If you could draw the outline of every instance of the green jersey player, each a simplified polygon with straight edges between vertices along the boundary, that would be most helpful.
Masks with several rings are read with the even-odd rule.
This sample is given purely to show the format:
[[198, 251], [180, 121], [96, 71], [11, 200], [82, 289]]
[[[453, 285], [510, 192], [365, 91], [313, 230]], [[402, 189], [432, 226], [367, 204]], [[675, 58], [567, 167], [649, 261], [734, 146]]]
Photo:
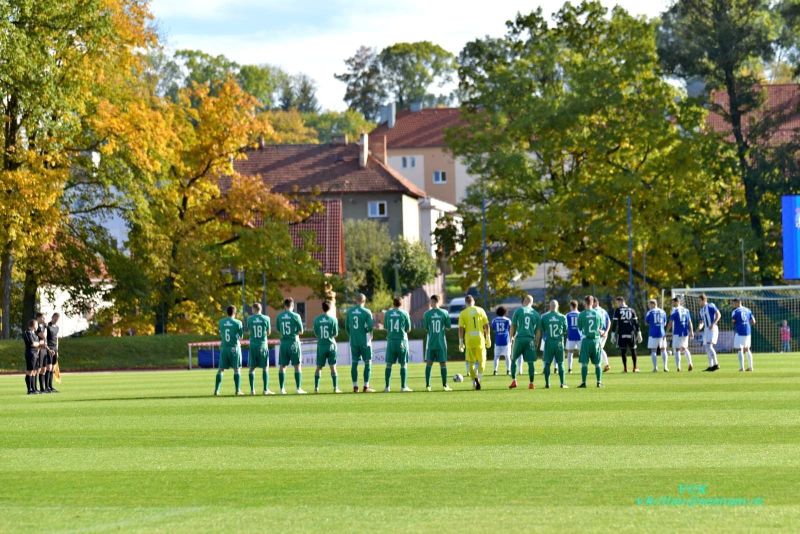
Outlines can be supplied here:
[[600, 365], [601, 359], [601, 341], [604, 325], [604, 318], [593, 306], [594, 296], [588, 296], [584, 298], [585, 308], [580, 314], [578, 318], [578, 327], [582, 337], [579, 361], [581, 365], [581, 370], [582, 382], [579, 388], [586, 388], [586, 381], [588, 373], [588, 365], [590, 361], [594, 364], [597, 383], [597, 387], [602, 387], [602, 369]]
[[549, 305], [549, 311], [541, 317], [541, 324], [544, 337], [544, 368], [545, 388], [550, 388], [550, 372], [552, 361], [556, 361], [561, 388], [568, 388], [564, 382], [564, 370], [563, 366], [564, 354], [564, 341], [567, 330], [567, 321], [566, 316], [558, 312], [559, 304], [557, 300], [552, 300]]
[[270, 318], [266, 315], [261, 314], [262, 308], [260, 303], [255, 303], [252, 305], [253, 315], [247, 318], [247, 326], [249, 333], [249, 382], [251, 395], [255, 395], [255, 369], [260, 367], [262, 371], [263, 389], [263, 395], [271, 395], [274, 393], [268, 389], [269, 381], [268, 369], [269, 365], [268, 337], [271, 332], [271, 325]]
[[364, 383], [363, 392], [368, 393], [375, 392], [370, 386], [372, 355], [372, 347], [371, 343], [373, 326], [373, 316], [370, 310], [365, 307], [366, 298], [364, 294], [359, 294], [356, 298], [356, 305], [348, 309], [345, 320], [345, 327], [349, 336], [351, 359], [351, 375], [354, 393], [358, 392], [358, 367], [359, 361], [364, 360]]
[[336, 367], [337, 355], [337, 343], [335, 338], [338, 334], [338, 323], [337, 319], [329, 314], [331, 307], [330, 303], [326, 301], [322, 303], [322, 309], [323, 313], [316, 317], [314, 321], [314, 332], [317, 339], [317, 358], [315, 375], [314, 380], [314, 392], [319, 393], [319, 384], [322, 370], [326, 364], [330, 366], [332, 382], [335, 393], [342, 393], [338, 386], [338, 376]]
[[392, 372], [392, 366], [397, 362], [401, 367], [401, 392], [412, 392], [407, 383], [407, 365], [409, 353], [408, 339], [407, 334], [411, 328], [411, 321], [408, 313], [400, 308], [402, 301], [396, 296], [393, 300], [393, 308], [386, 312], [384, 319], [387, 337], [385, 380], [385, 387], [384, 392], [390, 392], [390, 384]]
[[516, 388], [517, 360], [520, 354], [528, 365], [529, 389], [535, 389], [534, 382], [534, 366], [537, 356], [537, 349], [541, 335], [540, 314], [532, 307], [533, 299], [529, 294], [523, 298], [522, 306], [516, 310], [513, 316], [510, 334], [513, 341], [511, 374], [513, 379], [508, 389]]
[[228, 368], [234, 368], [234, 382], [236, 395], [242, 395], [240, 371], [242, 360], [240, 341], [243, 335], [243, 327], [242, 322], [235, 318], [236, 310], [235, 306], [228, 306], [226, 310], [227, 316], [219, 321], [219, 332], [221, 343], [221, 350], [218, 371], [216, 377], [214, 395], [219, 396], [224, 370]]
[[281, 394], [286, 395], [285, 382], [285, 369], [289, 364], [293, 365], [297, 394], [303, 394], [307, 393], [301, 388], [301, 349], [298, 336], [303, 332], [304, 328], [300, 315], [294, 312], [294, 301], [291, 297], [284, 300], [284, 310], [276, 318], [276, 326], [280, 335], [279, 356], [278, 360], [279, 368], [279, 384]]
[[425, 377], [427, 391], [431, 391], [431, 381], [432, 367], [434, 362], [439, 362], [442, 382], [445, 391], [452, 391], [447, 382], [447, 351], [446, 332], [450, 325], [450, 318], [448, 313], [439, 307], [439, 299], [437, 295], [433, 295], [430, 299], [430, 309], [424, 313], [423, 319], [424, 327], [427, 333], [425, 358], [426, 362]]

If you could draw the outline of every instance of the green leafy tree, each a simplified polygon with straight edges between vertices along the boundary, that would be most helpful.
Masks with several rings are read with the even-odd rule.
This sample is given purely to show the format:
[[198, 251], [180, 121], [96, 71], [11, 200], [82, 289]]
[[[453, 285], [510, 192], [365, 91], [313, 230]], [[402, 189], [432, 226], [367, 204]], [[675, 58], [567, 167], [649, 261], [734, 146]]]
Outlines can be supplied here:
[[515, 18], [504, 38], [487, 38], [468, 43], [461, 54], [459, 75], [465, 125], [448, 132], [448, 141], [455, 154], [465, 159], [471, 172], [480, 177], [462, 207], [463, 233], [444, 228], [438, 233], [463, 247], [454, 258], [455, 270], [466, 272], [465, 284], [479, 283], [482, 264], [481, 205], [485, 200], [489, 258], [489, 284], [496, 293], [513, 293], [512, 280], [532, 274], [543, 259], [560, 262], [570, 270], [571, 283], [616, 288], [628, 275], [625, 197], [632, 197], [637, 259], [647, 252], [648, 268], [646, 285], [642, 269], [633, 270], [639, 285], [663, 287], [723, 276], [733, 265], [725, 232], [739, 223], [733, 208], [742, 191], [729, 183], [733, 155], [720, 140], [702, 133], [705, 111], [694, 103], [680, 100], [678, 91], [662, 78], [656, 53], [655, 24], [616, 8], [610, 13], [598, 2], [584, 2], [578, 5], [565, 4], [549, 25], [540, 10]]
[[390, 255], [392, 244], [390, 236], [385, 226], [374, 220], [351, 220], [344, 221], [345, 249], [345, 261], [346, 269], [345, 288], [350, 293], [362, 292], [371, 300], [377, 289], [386, 288], [381, 269]]
[[345, 135], [350, 140], [356, 140], [361, 133], [368, 133], [375, 128], [375, 124], [367, 120], [360, 112], [352, 110], [347, 110], [343, 112], [328, 111], [317, 114], [307, 114], [303, 116], [306, 124], [317, 132], [317, 138], [320, 143], [329, 143]]
[[663, 21], [658, 36], [659, 53], [666, 72], [686, 79], [701, 78], [709, 90], [719, 90], [725, 95], [728, 105], [711, 102], [711, 108], [729, 124], [736, 155], [738, 182], [743, 189], [748, 225], [740, 227], [739, 238], [745, 239], [748, 249], [754, 250], [756, 280], [767, 283], [780, 278], [780, 253], [775, 245], [780, 240], [779, 195], [799, 190], [790, 169], [794, 167], [796, 147], [780, 146], [773, 136], [776, 127], [787, 120], [794, 111], [768, 112], [764, 111], [763, 67], [774, 61], [776, 52], [791, 39], [792, 32], [786, 32], [783, 14], [790, 16], [794, 9], [793, 2], [784, 2], [782, 11], [777, 2], [765, 0], [718, 0], [694, 1], [681, 0], [674, 3], [662, 16]]
[[436, 266], [435, 261], [422, 243], [409, 241], [404, 238], [400, 238], [392, 242], [391, 249], [389, 256], [384, 262], [382, 272], [388, 288], [397, 294], [404, 295], [424, 285], [433, 281], [436, 275]]
[[377, 119], [381, 107], [388, 96], [385, 87], [384, 79], [381, 73], [380, 62], [376, 50], [362, 45], [352, 57], [344, 61], [347, 67], [346, 73], [335, 74], [335, 78], [347, 84], [344, 99], [350, 110], [359, 112], [365, 117], [372, 120]]
[[289, 77], [283, 81], [280, 91], [279, 104], [280, 109], [285, 111], [294, 110], [304, 113], [316, 113], [319, 109], [319, 104], [316, 97], [316, 84], [311, 78], [304, 74], [300, 74]]
[[399, 109], [405, 109], [415, 102], [421, 103], [438, 97], [431, 97], [431, 90], [433, 85], [441, 87], [450, 81], [455, 70], [455, 60], [454, 55], [438, 45], [428, 41], [409, 43], [397, 43], [383, 49], [379, 54], [380, 70], [387, 92], [397, 102]]

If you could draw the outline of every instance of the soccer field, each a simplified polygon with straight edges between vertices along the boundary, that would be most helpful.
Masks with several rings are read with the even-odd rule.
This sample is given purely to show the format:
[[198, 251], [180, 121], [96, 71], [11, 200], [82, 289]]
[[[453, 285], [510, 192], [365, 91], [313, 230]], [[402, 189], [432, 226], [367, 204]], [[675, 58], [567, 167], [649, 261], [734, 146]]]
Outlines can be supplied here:
[[[580, 375], [569, 375], [570, 389], [507, 390], [508, 377], [486, 377], [483, 391], [473, 393], [467, 384], [454, 384], [456, 392], [424, 392], [422, 365], [411, 368], [413, 393], [232, 397], [232, 372], [226, 372], [222, 398], [212, 398], [213, 371], [137, 372], [65, 375], [60, 395], [25, 397], [23, 376], [0, 376], [0, 532], [95, 532], [108, 530], [182, 532], [280, 530], [293, 532], [375, 530], [382, 531], [525, 531], [551, 529], [603, 531], [751, 531], [755, 529], [795, 530], [800, 521], [800, 355], [756, 355], [756, 373], [738, 373], [735, 355], [723, 355], [719, 373], [620, 374], [620, 360], [612, 359], [612, 372], [604, 377], [606, 389], [576, 389]], [[304, 387], [313, 385], [313, 370], [305, 370]], [[383, 368], [376, 368], [374, 386], [382, 386]], [[450, 363], [450, 374], [464, 371], [462, 362]], [[324, 393], [331, 389], [327, 370], [321, 383]], [[349, 370], [342, 368], [343, 390], [349, 383]], [[277, 372], [271, 372], [272, 389], [277, 389]], [[698, 368], [707, 359], [697, 354]]]

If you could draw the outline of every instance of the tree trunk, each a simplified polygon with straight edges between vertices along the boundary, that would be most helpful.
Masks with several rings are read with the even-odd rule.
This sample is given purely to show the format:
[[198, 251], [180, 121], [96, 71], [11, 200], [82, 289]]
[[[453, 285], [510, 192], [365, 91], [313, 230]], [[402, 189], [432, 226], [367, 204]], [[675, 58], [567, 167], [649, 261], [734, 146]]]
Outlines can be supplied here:
[[174, 292], [174, 286], [175, 280], [173, 276], [169, 276], [163, 281], [162, 290], [156, 309], [155, 324], [154, 326], [155, 334], [166, 334], [172, 309], [175, 301]]
[[12, 245], [10, 241], [3, 246], [2, 255], [0, 259], [0, 292], [2, 295], [2, 339], [9, 339], [11, 334], [10, 325], [11, 292], [13, 264], [14, 260], [12, 252]]
[[23, 286], [23, 302], [22, 325], [21, 325], [23, 332], [25, 329], [25, 324], [29, 320], [35, 317], [37, 311], [37, 297], [39, 285], [38, 280], [34, 272], [30, 269], [25, 271], [25, 278]]

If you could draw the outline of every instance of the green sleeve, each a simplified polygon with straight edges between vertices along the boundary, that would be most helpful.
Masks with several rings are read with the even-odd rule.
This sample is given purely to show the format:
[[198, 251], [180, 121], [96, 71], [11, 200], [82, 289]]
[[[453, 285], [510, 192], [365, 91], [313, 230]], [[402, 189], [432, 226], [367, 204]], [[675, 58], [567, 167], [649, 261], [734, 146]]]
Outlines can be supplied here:
[[333, 336], [334, 338], [338, 336], [339, 332], [339, 328], [338, 321], [337, 319], [333, 318], [332, 322], [332, 326]]

